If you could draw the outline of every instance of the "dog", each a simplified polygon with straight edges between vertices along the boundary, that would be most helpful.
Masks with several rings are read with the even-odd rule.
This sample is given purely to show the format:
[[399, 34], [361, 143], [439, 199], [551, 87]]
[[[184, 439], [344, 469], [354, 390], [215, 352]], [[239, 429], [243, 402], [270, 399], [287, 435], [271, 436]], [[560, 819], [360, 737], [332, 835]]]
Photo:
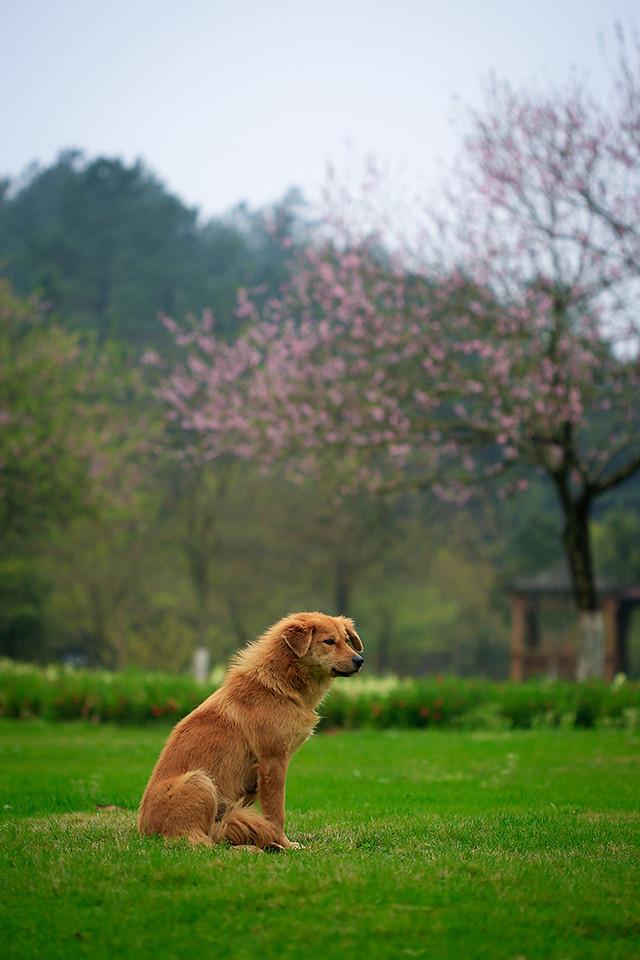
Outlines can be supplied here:
[[[310, 737], [320, 719], [315, 710], [326, 695], [334, 678], [356, 675], [364, 663], [363, 646], [351, 619], [341, 616], [333, 617], [317, 612], [303, 612], [283, 618], [236, 655], [220, 688], [177, 724], [165, 744], [142, 797], [138, 819], [139, 834], [186, 838], [192, 843], [210, 846], [223, 840], [237, 846], [287, 850], [301, 845], [290, 841], [285, 834], [285, 782], [290, 756]], [[262, 813], [248, 809], [258, 799]]]

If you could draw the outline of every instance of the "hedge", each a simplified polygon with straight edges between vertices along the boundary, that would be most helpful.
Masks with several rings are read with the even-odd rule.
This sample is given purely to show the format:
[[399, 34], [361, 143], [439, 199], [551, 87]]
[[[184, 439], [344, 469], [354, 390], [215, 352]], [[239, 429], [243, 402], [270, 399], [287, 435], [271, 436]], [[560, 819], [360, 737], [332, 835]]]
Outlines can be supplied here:
[[[503, 729], [567, 725], [586, 728], [607, 725], [640, 727], [640, 687], [637, 681], [629, 682], [622, 674], [611, 684], [595, 681], [576, 683], [542, 680], [519, 683], [431, 676], [420, 679], [404, 680], [393, 677], [364, 677], [337, 683], [320, 709], [323, 718], [321, 729], [365, 727], [379, 729], [398, 727], [414, 728]], [[41, 717], [47, 720], [81, 720], [132, 725], [177, 721], [216, 688], [224, 673], [218, 668], [204, 687], [188, 676], [130, 670], [118, 673], [54, 666], [42, 667], [0, 659], [0, 717], [21, 718]]]

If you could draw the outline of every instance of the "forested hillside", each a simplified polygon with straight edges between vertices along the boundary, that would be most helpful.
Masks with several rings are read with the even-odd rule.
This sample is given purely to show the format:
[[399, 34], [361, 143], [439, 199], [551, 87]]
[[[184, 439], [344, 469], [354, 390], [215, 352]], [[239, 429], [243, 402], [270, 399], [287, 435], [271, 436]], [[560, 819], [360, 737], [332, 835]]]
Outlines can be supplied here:
[[[297, 243], [314, 236], [301, 197], [293, 191], [267, 211], [239, 209], [207, 222], [169, 193], [147, 168], [112, 158], [89, 159], [70, 151], [53, 164], [0, 186], [0, 537], [0, 653], [20, 659], [66, 659], [96, 665], [185, 669], [197, 644], [209, 647], [214, 662], [222, 662], [238, 645], [290, 609], [317, 607], [354, 616], [366, 641], [370, 666], [403, 674], [432, 670], [505, 675], [509, 629], [507, 582], [515, 575], [560, 563], [557, 505], [545, 483], [534, 484], [525, 501], [480, 497], [464, 507], [442, 504], [427, 491], [407, 491], [392, 498], [361, 494], [338, 499], [330, 478], [292, 484], [280, 468], [265, 473], [259, 462], [227, 456], [196, 462], [183, 455], [185, 440], [157, 393], [169, 369], [186, 360], [158, 315], [178, 320], [211, 309], [220, 343], [234, 342], [247, 314], [237, 310], [238, 290], [251, 287], [258, 305], [278, 291]], [[593, 525], [600, 569], [626, 582], [640, 581], [637, 485], [603, 504]]]
[[66, 152], [49, 169], [32, 168], [21, 182], [0, 184], [0, 260], [16, 291], [24, 295], [35, 293], [50, 306], [50, 314], [65, 328], [96, 334], [101, 341], [112, 339], [137, 349], [169, 342], [156, 318], [161, 313], [179, 317], [211, 307], [226, 333], [233, 335], [236, 294], [240, 286], [276, 285], [283, 277], [285, 253], [276, 236], [296, 214], [301, 199], [293, 191], [267, 215], [238, 208], [225, 217], [202, 222], [196, 212], [171, 195], [140, 162], [128, 167], [118, 159], [100, 158], [90, 161], [78, 152]]

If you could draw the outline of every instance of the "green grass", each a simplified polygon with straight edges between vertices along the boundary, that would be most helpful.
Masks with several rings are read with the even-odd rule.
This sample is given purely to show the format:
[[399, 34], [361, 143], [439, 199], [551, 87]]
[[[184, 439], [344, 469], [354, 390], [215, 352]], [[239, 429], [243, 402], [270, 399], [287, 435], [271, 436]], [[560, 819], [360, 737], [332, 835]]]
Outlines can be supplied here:
[[[640, 734], [622, 729], [481, 732], [425, 731], [351, 732], [313, 738], [292, 761], [288, 783], [288, 835], [306, 846], [285, 856], [227, 849], [191, 849], [186, 843], [138, 838], [133, 811], [168, 730], [4, 720], [0, 722], [0, 925], [4, 958], [60, 957], [117, 958], [212, 957], [253, 958], [401, 957], [611, 960], [640, 957]], [[95, 804], [113, 803], [132, 812], [97, 813]]]

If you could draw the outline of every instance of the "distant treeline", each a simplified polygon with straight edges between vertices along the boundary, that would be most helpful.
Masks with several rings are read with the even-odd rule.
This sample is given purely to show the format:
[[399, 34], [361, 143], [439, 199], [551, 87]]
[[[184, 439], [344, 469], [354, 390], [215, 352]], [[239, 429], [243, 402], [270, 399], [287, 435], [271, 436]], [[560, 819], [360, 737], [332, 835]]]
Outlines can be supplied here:
[[301, 212], [302, 198], [294, 189], [268, 211], [252, 212], [242, 205], [223, 217], [202, 221], [195, 208], [188, 208], [139, 162], [129, 167], [118, 159], [100, 158], [91, 161], [76, 151], [67, 151], [49, 168], [32, 167], [21, 179], [0, 181], [0, 270], [10, 276], [15, 290], [24, 295], [36, 293], [50, 305], [52, 314], [64, 327], [96, 333], [102, 341], [110, 337], [136, 348], [170, 344], [157, 320], [158, 313], [179, 317], [208, 308], [215, 312], [220, 328], [231, 336], [236, 322], [234, 312], [238, 287], [262, 286], [273, 289], [284, 276], [286, 252], [279, 240]]

